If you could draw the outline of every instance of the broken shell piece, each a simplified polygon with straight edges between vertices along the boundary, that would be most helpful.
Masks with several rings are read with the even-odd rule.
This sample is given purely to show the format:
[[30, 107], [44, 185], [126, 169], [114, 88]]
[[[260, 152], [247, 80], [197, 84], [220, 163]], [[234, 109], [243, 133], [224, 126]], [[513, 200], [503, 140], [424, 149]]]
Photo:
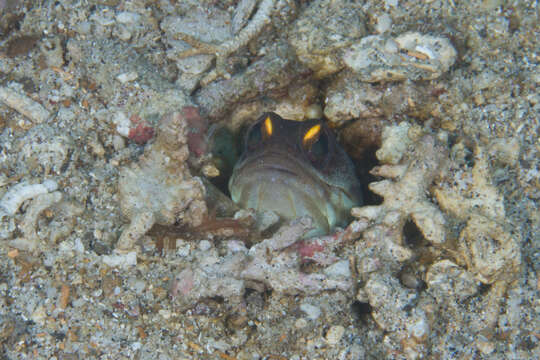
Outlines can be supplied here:
[[352, 46], [344, 55], [343, 60], [346, 65], [358, 74], [361, 80], [369, 82], [405, 80], [428, 80], [437, 78], [447, 71], [455, 63], [457, 52], [446, 38], [421, 34], [417, 32], [409, 32], [394, 38], [383, 35], [374, 35], [363, 38], [360, 42]]
[[132, 72], [123, 73], [118, 75], [116, 78], [120, 83], [124, 84], [135, 80], [138, 78], [138, 74], [137, 73], [132, 71]]
[[28, 209], [20, 226], [24, 236], [16, 239], [9, 242], [10, 246], [23, 250], [34, 251], [39, 245], [40, 240], [36, 231], [36, 227], [39, 215], [45, 210], [62, 200], [62, 194], [58, 191], [42, 194], [36, 197], [32, 202]]
[[124, 254], [118, 254], [104, 255], [102, 258], [103, 263], [111, 267], [129, 268], [127, 267], [137, 265], [137, 259], [136, 252], [132, 251]]

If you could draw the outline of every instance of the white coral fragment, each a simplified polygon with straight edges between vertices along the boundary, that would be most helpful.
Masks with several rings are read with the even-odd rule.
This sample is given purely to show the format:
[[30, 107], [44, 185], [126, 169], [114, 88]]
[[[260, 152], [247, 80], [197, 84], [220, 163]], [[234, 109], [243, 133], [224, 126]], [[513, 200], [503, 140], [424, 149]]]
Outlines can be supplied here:
[[118, 254], [104, 255], [102, 258], [103, 263], [111, 267], [115, 267], [126, 268], [137, 264], [137, 256], [135, 251], [134, 251], [123, 254]]
[[21, 231], [23, 232], [23, 236], [9, 242], [10, 246], [23, 250], [34, 251], [39, 245], [40, 239], [36, 231], [36, 227], [39, 215], [45, 210], [62, 200], [62, 194], [58, 191], [42, 194], [36, 197], [32, 202], [28, 209], [20, 226]]
[[[300, 270], [300, 259], [297, 251], [281, 251], [299, 240], [311, 227], [311, 221], [305, 218], [299, 221], [283, 228], [274, 236], [252, 247], [249, 251], [250, 260], [241, 273], [244, 279], [260, 281], [277, 291], [290, 294], [307, 293], [313, 294], [325, 290], [338, 289], [344, 291], [348, 290], [352, 285], [350, 277], [342, 276], [334, 276], [316, 273], [306, 274]], [[271, 258], [267, 254], [272, 254]]]
[[405, 80], [427, 80], [437, 78], [447, 71], [455, 62], [457, 55], [456, 50], [446, 38], [427, 35], [416, 32], [407, 32], [395, 38], [384, 35], [374, 35], [365, 37], [359, 42], [351, 46], [343, 57], [344, 63], [351, 69], [356, 72], [363, 81], [371, 82]]
[[[6, 193], [0, 202], [0, 221], [4, 221], [8, 218], [5, 228], [0, 234], [6, 239], [10, 238], [14, 228], [14, 217], [24, 201], [31, 200], [31, 201], [26, 209], [22, 220], [19, 224], [19, 228], [23, 235], [18, 238], [14, 239], [9, 242], [10, 246], [23, 250], [33, 251], [50, 243], [54, 243], [70, 234], [75, 224], [75, 216], [82, 213], [83, 208], [70, 202], [62, 201], [63, 196], [60, 191], [54, 191], [58, 188], [58, 184], [52, 180], [46, 180], [40, 184], [35, 184], [21, 183], [14, 186]], [[38, 221], [41, 214], [47, 209], [51, 209], [54, 219], [38, 232]], [[47, 244], [40, 244], [41, 239], [48, 238]]]
[[391, 336], [401, 343], [405, 352], [414, 353], [419, 354], [410, 358], [420, 358], [425, 349], [422, 343], [428, 338], [432, 325], [432, 321], [420, 307], [412, 306], [416, 301], [418, 297], [417, 293], [400, 285], [397, 279], [388, 274], [383, 275], [375, 275], [371, 277], [364, 288], [369, 301], [370, 305], [374, 307], [372, 314], [374, 321], [383, 329], [392, 333]]
[[409, 218], [413, 221], [428, 241], [439, 244], [444, 242], [446, 237], [445, 218], [441, 211], [427, 198], [428, 186], [444, 167], [447, 158], [445, 147], [433, 135], [428, 135], [411, 138], [409, 134], [415, 134], [405, 122], [399, 125], [385, 128], [383, 132], [383, 145], [377, 152], [377, 157], [384, 164], [373, 169], [372, 174], [389, 178], [369, 185], [371, 191], [385, 198], [383, 204], [378, 206], [369, 206], [353, 209], [351, 214], [358, 218], [367, 218], [382, 224], [392, 225], [400, 231], [390, 232], [394, 235], [393, 243], [398, 246], [403, 244], [401, 228]]
[[44, 194], [54, 191], [58, 188], [58, 184], [52, 180], [46, 180], [40, 184], [35, 184], [21, 183], [14, 186], [6, 193], [0, 201], [0, 212], [4, 212], [9, 215], [14, 215], [20, 207], [24, 201], [35, 197]]
[[331, 75], [341, 70], [344, 66], [341, 53], [353, 43], [358, 41], [366, 34], [365, 17], [355, 2], [326, 0], [317, 0], [309, 3], [309, 5], [301, 14], [291, 30], [289, 36], [289, 41], [299, 60], [314, 72], [314, 77], [321, 78]]
[[[201, 249], [195, 251], [194, 260], [177, 275], [171, 286], [171, 293], [173, 297], [177, 297], [180, 307], [190, 307], [200, 299], [206, 297], [221, 296], [232, 302], [241, 302], [247, 284], [258, 286], [263, 290], [265, 286], [281, 293], [294, 294], [315, 294], [327, 290], [336, 290], [348, 291], [352, 286], [353, 282], [347, 260], [340, 260], [327, 254], [329, 261], [323, 261], [325, 265], [329, 265], [322, 272], [307, 274], [301, 270], [301, 263], [304, 258], [295, 246], [305, 246], [319, 249], [328, 246], [327, 251], [331, 251], [331, 237], [315, 238], [309, 240], [314, 242], [306, 245], [302, 243], [301, 237], [312, 228], [312, 221], [308, 218], [301, 218], [283, 227], [273, 236], [255, 245], [248, 250], [243, 244], [237, 241], [229, 241], [226, 256], [220, 256], [215, 248], [209, 242]], [[338, 243], [347, 239], [345, 235], [333, 241]]]
[[41, 123], [46, 121], [50, 117], [50, 113], [40, 104], [36, 102], [27, 96], [20, 93], [10, 88], [6, 87], [0, 87], [0, 101], [4, 103], [9, 107], [12, 108], [26, 117], [36, 123]]
[[410, 128], [409, 124], [405, 122], [401, 122], [398, 126], [384, 127], [382, 135], [383, 142], [381, 148], [376, 153], [377, 158], [383, 163], [387, 164], [396, 165], [401, 159], [408, 146], [412, 143], [407, 135]]
[[[177, 58], [179, 67], [186, 73], [198, 75], [207, 70], [211, 64], [212, 59], [216, 56], [216, 67], [200, 81], [204, 86], [222, 76], [230, 76], [225, 69], [225, 61], [228, 56], [245, 46], [261, 32], [266, 25], [270, 23], [272, 14], [276, 11], [276, 0], [261, 0], [257, 10], [248, 24], [232, 37], [230, 26], [226, 26], [232, 21], [229, 17], [225, 22], [221, 16], [218, 21], [214, 18], [206, 20], [207, 15], [203, 12], [195, 19], [172, 17], [166, 18], [162, 25], [163, 31], [192, 46], [182, 50], [177, 54], [171, 56]], [[204, 41], [221, 41], [219, 45], [210, 44]], [[215, 23], [221, 24], [217, 29]], [[184, 58], [193, 58], [185, 61]], [[177, 42], [172, 44], [178, 46]]]
[[119, 183], [120, 203], [123, 214], [131, 220], [130, 224], [123, 232], [117, 244], [117, 249], [125, 251], [132, 250], [136, 241], [150, 229], [154, 223], [165, 225], [172, 225], [178, 220], [193, 226], [199, 226], [206, 213], [206, 205], [204, 201], [204, 188], [200, 180], [191, 176], [186, 163], [189, 154], [186, 135], [186, 120], [183, 113], [174, 113], [163, 118], [155, 142], [148, 147], [139, 162], [121, 170]]
[[459, 245], [461, 254], [463, 254], [468, 268], [475, 273], [481, 282], [489, 284], [501, 279], [510, 280], [517, 270], [520, 263], [521, 256], [519, 247], [515, 237], [505, 230], [500, 224], [481, 215], [476, 214], [471, 216], [460, 236], [460, 240]]
[[480, 213], [489, 218], [499, 221], [503, 221], [505, 217], [503, 198], [498, 192], [495, 186], [491, 183], [487, 158], [481, 147], [477, 146], [475, 150], [475, 164], [471, 171], [463, 168], [456, 168], [451, 170], [456, 174], [454, 183], [444, 183], [434, 189], [434, 194], [438, 201], [442, 209], [462, 220], [466, 220], [470, 215]]
[[509, 278], [516, 272], [520, 261], [519, 239], [507, 230], [512, 227], [506, 220], [503, 197], [491, 182], [488, 160], [483, 149], [479, 145], [475, 149], [475, 164], [471, 170], [465, 166], [450, 168], [455, 175], [454, 180], [442, 183], [434, 189], [434, 193], [442, 209], [461, 220], [466, 221], [466, 225], [460, 236], [460, 253], [468, 269], [477, 275], [478, 279], [485, 283], [492, 283], [502, 277]]

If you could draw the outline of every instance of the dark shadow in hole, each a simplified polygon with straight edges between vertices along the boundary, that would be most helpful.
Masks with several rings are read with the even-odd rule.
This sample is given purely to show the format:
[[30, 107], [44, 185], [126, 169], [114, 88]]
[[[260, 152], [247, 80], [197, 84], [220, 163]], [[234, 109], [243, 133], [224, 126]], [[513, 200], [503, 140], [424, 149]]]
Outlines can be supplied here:
[[245, 132], [244, 128], [237, 134], [232, 133], [231, 131], [224, 126], [216, 125], [216, 128], [210, 130], [209, 141], [211, 148], [210, 150], [213, 156], [214, 164], [220, 171], [220, 176], [208, 180], [213, 184], [222, 192], [227, 196], [230, 197], [228, 186], [229, 179], [232, 174], [233, 168], [241, 153], [243, 144], [242, 137]]
[[380, 179], [374, 175], [370, 174], [370, 170], [374, 167], [378, 165], [378, 161], [376, 157], [375, 153], [379, 147], [372, 146], [374, 147], [369, 147], [364, 150], [362, 159], [353, 159], [357, 176], [360, 181], [363, 198], [363, 206], [370, 205], [380, 205], [383, 201], [382, 197], [372, 192], [369, 188], [369, 184]]
[[478, 288], [479, 292], [478, 290], [479, 295], [484, 295], [491, 289], [491, 285], [489, 284], [487, 284], [481, 283]]
[[370, 304], [366, 302], [356, 301], [354, 301], [351, 305], [351, 311], [355, 319], [363, 323], [366, 323], [369, 318], [370, 314], [371, 314], [372, 308]]
[[403, 229], [404, 241], [405, 245], [411, 248], [417, 248], [422, 245], [425, 241], [424, 237], [420, 230], [414, 222], [409, 218], [405, 223]]

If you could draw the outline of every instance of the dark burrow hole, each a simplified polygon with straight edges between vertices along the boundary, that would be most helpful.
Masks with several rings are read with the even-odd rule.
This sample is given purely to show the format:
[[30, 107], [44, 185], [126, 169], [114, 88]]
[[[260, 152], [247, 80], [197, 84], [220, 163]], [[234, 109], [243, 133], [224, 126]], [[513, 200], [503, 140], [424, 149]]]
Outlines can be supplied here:
[[480, 283], [478, 289], [479, 296], [480, 295], [484, 295], [488, 293], [491, 288], [491, 286], [490, 284]]
[[363, 322], [367, 322], [372, 310], [372, 308], [370, 304], [366, 302], [356, 301], [354, 301], [351, 305], [351, 311], [354, 317], [357, 321]]
[[360, 179], [363, 198], [363, 206], [372, 205], [380, 205], [383, 201], [382, 197], [372, 192], [369, 188], [369, 184], [380, 179], [377, 177], [369, 173], [372, 168], [378, 165], [378, 161], [375, 154], [378, 148], [378, 147], [371, 146], [364, 149], [362, 159], [357, 159], [350, 157], [355, 165], [356, 175]]
[[424, 244], [426, 241], [417, 225], [409, 218], [405, 223], [403, 229], [404, 241], [405, 245], [411, 248], [417, 248]]

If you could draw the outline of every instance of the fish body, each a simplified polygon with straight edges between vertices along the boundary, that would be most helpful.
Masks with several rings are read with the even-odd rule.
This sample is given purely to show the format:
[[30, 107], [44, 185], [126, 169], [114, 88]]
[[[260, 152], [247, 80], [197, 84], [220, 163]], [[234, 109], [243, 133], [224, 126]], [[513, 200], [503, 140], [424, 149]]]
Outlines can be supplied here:
[[307, 236], [327, 234], [336, 226], [345, 226], [350, 219], [350, 208], [362, 204], [360, 184], [355, 174], [354, 165], [338, 143], [332, 131], [320, 119], [301, 122], [284, 119], [274, 113], [264, 113], [250, 128], [245, 136], [243, 152], [236, 164], [229, 182], [229, 188], [232, 200], [243, 208], [251, 208], [258, 212], [272, 211], [284, 219], [290, 220], [308, 215], [314, 220], [314, 228]]

